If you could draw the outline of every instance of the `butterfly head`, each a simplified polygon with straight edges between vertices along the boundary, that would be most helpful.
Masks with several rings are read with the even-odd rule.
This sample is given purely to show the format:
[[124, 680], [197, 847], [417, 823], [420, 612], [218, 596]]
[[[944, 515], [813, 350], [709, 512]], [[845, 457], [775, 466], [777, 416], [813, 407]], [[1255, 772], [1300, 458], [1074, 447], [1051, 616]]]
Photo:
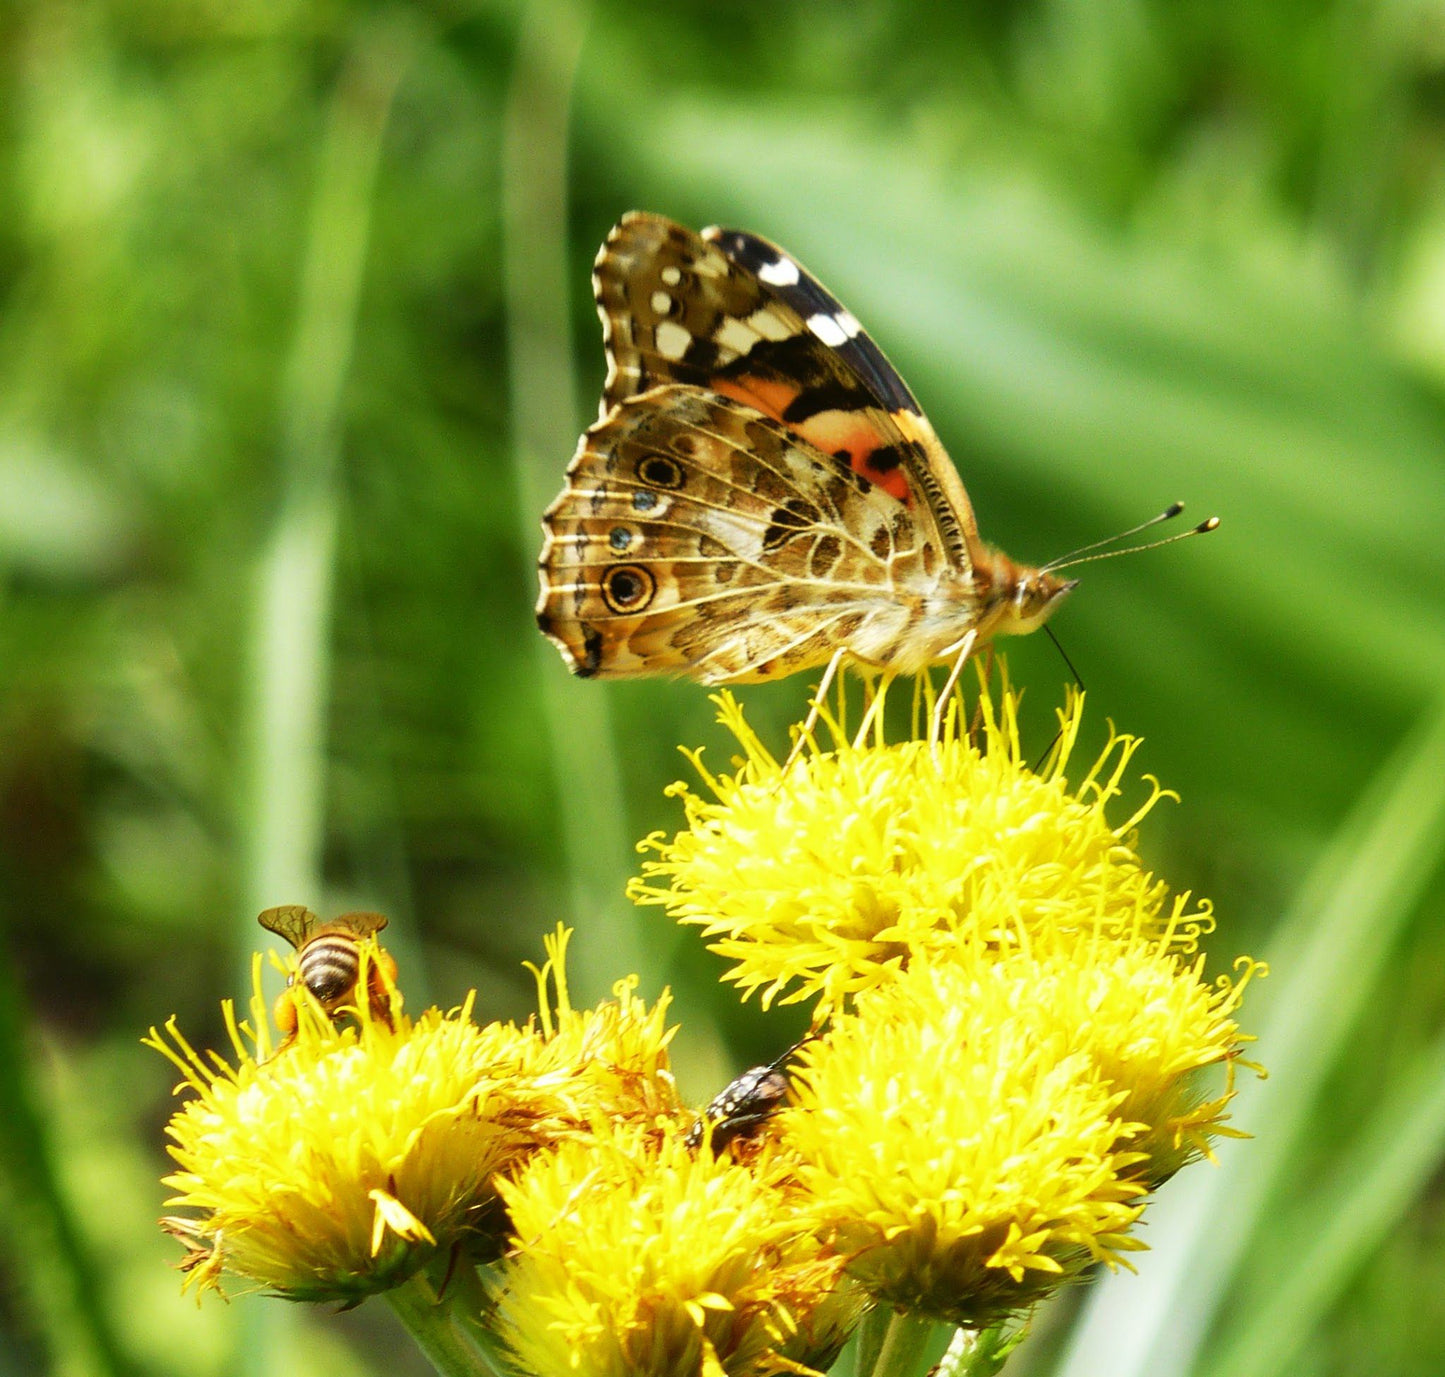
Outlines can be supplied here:
[[1038, 629], [1061, 601], [1078, 583], [1077, 579], [1063, 578], [1046, 571], [1029, 569], [1019, 571], [1020, 575], [1014, 589], [1012, 600], [999, 630], [1007, 634], [1022, 634]]
[[[992, 552], [991, 567], [986, 570], [989, 593], [985, 597], [987, 635], [1019, 635], [1034, 631], [1044, 623], [1060, 602], [1077, 585], [1078, 579], [1062, 577], [1048, 570], [1019, 565], [1000, 552]], [[984, 570], [976, 570], [976, 576]]]

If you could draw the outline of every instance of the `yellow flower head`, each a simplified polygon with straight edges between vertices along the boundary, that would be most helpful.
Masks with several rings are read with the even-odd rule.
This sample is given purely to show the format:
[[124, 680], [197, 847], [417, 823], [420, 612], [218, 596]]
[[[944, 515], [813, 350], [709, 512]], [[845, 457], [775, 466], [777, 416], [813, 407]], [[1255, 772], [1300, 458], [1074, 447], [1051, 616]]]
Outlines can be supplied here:
[[500, 1334], [523, 1371], [548, 1375], [570, 1371], [584, 1377], [731, 1377], [804, 1372], [829, 1364], [860, 1316], [864, 1298], [842, 1275], [842, 1259], [811, 1236], [808, 1218], [798, 1215], [784, 1168], [759, 1161], [750, 1168], [689, 1149], [680, 1133], [652, 1133], [637, 1125], [598, 1124], [596, 1138], [572, 1140], [533, 1158], [514, 1180], [500, 1185], [515, 1231], [515, 1257], [500, 1282], [496, 1320]]
[[[934, 986], [924, 997], [925, 1009], [944, 1001], [974, 998], [980, 978], [1010, 982], [1015, 1000], [1028, 1003], [1060, 1050], [1086, 1054], [1102, 1082], [1123, 1096], [1114, 1113], [1122, 1122], [1139, 1126], [1130, 1146], [1141, 1158], [1126, 1174], [1153, 1189], [1197, 1156], [1209, 1156], [1211, 1138], [1240, 1136], [1223, 1122], [1232, 1093], [1233, 1069], [1247, 1041], [1234, 1019], [1247, 984], [1264, 967], [1248, 958], [1239, 959], [1240, 979], [1204, 980], [1202, 955], [1186, 961], [1157, 939], [1137, 938], [1128, 942], [1096, 944], [1068, 956], [1053, 954], [1037, 959], [1020, 953], [990, 971], [971, 974], [944, 966], [917, 971], [917, 984]], [[1224, 1064], [1225, 1085], [1209, 1087], [1202, 1073]]]
[[920, 954], [951, 951], [962, 940], [982, 940], [997, 949], [1066, 950], [1101, 936], [1153, 936], [1173, 950], [1188, 952], [1211, 920], [1207, 906], [1191, 909], [1186, 895], [1167, 903], [1167, 887], [1146, 870], [1132, 848], [1132, 830], [1164, 793], [1151, 778], [1142, 802], [1117, 822], [1108, 815], [1138, 741], [1116, 734], [1076, 785], [1067, 776], [1083, 701], [1075, 695], [1061, 718], [1061, 736], [1045, 770], [1031, 770], [1019, 744], [1016, 697], [1005, 688], [998, 706], [984, 695], [978, 739], [949, 730], [938, 743], [851, 744], [835, 726], [832, 750], [810, 749], [786, 770], [759, 742], [731, 695], [718, 696], [722, 720], [737, 737], [746, 756], [734, 775], [712, 775], [691, 755], [712, 799], [678, 785], [689, 826], [669, 841], [657, 834], [642, 845], [656, 852], [630, 890], [637, 902], [661, 904], [677, 920], [701, 926], [711, 949], [734, 963], [727, 976], [747, 994], [760, 989], [765, 1004], [786, 991], [785, 1003], [821, 995], [826, 1006], [892, 977]]
[[545, 943], [549, 958], [541, 968], [531, 967], [538, 984], [539, 1029], [527, 1043], [519, 1045], [518, 1075], [532, 1079], [556, 1098], [556, 1113], [574, 1127], [600, 1119], [650, 1122], [678, 1117], [682, 1112], [669, 1066], [668, 1047], [674, 1032], [665, 1022], [671, 999], [666, 990], [651, 1008], [636, 994], [637, 976], [618, 981], [612, 998], [593, 1009], [577, 1010], [571, 1004], [564, 963], [571, 933], [560, 927]]
[[1126, 1092], [1111, 1085], [1044, 997], [1069, 979], [1066, 964], [1044, 977], [1031, 957], [1017, 955], [1006, 962], [936, 970], [917, 966], [898, 982], [860, 995], [856, 1013], [840, 1015], [821, 1038], [803, 1046], [797, 1057], [796, 1104], [778, 1115], [780, 1142], [803, 1160], [798, 1174], [827, 1237], [851, 1256], [850, 1273], [881, 1301], [960, 1324], [982, 1328], [1026, 1307], [1091, 1261], [1116, 1262], [1120, 1251], [1139, 1246], [1123, 1236], [1140, 1211], [1144, 1186], [1132, 1179], [1139, 1126], [1119, 1117]]
[[471, 998], [450, 1014], [431, 1009], [413, 1022], [397, 1012], [385, 1019], [362, 999], [353, 1026], [339, 1029], [315, 1001], [298, 1000], [296, 1035], [275, 1053], [261, 998], [257, 957], [251, 1023], [239, 1025], [225, 1006], [236, 1062], [198, 1055], [172, 1022], [146, 1041], [178, 1065], [193, 1096], [174, 1114], [168, 1129], [179, 1170], [165, 1179], [177, 1193], [168, 1203], [193, 1212], [164, 1223], [192, 1247], [184, 1265], [199, 1293], [229, 1271], [294, 1299], [354, 1299], [396, 1285], [453, 1243], [485, 1244], [481, 1229], [496, 1227], [494, 1173], [600, 1113], [646, 1114], [669, 1092], [660, 1009], [650, 1010], [630, 995], [595, 1012], [567, 1016], [571, 1039], [554, 1029], [494, 1024], [479, 1028], [471, 1021]]

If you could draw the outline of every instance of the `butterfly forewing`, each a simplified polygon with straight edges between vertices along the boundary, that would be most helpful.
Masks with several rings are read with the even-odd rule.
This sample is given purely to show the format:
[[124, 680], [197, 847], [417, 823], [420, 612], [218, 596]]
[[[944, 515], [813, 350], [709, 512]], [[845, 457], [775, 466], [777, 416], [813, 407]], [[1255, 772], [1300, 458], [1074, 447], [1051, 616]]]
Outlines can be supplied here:
[[907, 412], [922, 416], [921, 409], [906, 384], [861, 325], [816, 278], [776, 245], [758, 236], [741, 231], [710, 227], [702, 232], [702, 238], [720, 248], [732, 264], [747, 271], [793, 311], [810, 334], [833, 351], [855, 376], [858, 386], [845, 388], [836, 399], [852, 409], [879, 403], [890, 413]]
[[634, 213], [623, 218], [601, 250], [593, 278], [610, 363], [601, 414], [621, 400], [665, 381], [686, 382], [738, 399], [773, 417], [822, 452], [845, 462], [861, 477], [910, 507], [923, 532], [961, 572], [970, 569], [978, 534], [967, 495], [937, 437], [897, 372], [851, 314], [797, 262], [766, 240], [736, 231], [709, 229], [701, 235], [657, 216]]

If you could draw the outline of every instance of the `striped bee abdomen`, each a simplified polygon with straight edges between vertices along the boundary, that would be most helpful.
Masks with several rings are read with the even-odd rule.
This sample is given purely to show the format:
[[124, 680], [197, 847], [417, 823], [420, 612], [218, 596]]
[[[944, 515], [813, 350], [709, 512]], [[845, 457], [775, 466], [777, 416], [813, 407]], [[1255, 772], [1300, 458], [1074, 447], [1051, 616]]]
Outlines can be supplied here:
[[302, 948], [299, 963], [299, 976], [306, 989], [326, 1008], [347, 996], [355, 988], [359, 973], [359, 952], [357, 939], [349, 934], [334, 932], [315, 937]]

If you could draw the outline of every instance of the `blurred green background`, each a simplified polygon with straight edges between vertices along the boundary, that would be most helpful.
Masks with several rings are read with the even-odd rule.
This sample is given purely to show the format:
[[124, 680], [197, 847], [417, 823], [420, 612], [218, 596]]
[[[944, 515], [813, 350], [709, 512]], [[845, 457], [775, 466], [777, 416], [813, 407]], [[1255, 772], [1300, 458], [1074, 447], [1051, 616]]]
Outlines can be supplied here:
[[[1184, 498], [1222, 531], [1173, 550], [1094, 566], [1054, 624], [1087, 685], [1094, 732], [1109, 718], [1149, 739], [1139, 760], [1184, 796], [1149, 819], [1142, 847], [1172, 884], [1216, 899], [1212, 971], [1247, 949], [1275, 966], [1245, 1009], [1272, 1079], [1245, 1087], [1236, 1122], [1258, 1135], [1163, 1192], [1140, 1273], [1055, 1303], [1010, 1371], [1067, 1374], [1436, 1374], [1445, 1369], [1445, 910], [1439, 887], [1445, 797], [1445, 2], [1037, 0], [1021, 3], [296, 4], [293, 0], [55, 0], [0, 13], [0, 1374], [421, 1372], [380, 1306], [331, 1317], [248, 1296], [198, 1309], [178, 1296], [177, 1248], [155, 1230], [173, 1071], [136, 1039], [174, 1012], [196, 1044], [222, 1045], [218, 1000], [242, 993], [263, 904], [382, 908], [412, 1007], [478, 990], [487, 1015], [525, 1017], [544, 931], [577, 922], [574, 985], [590, 1001], [635, 968], [648, 995], [674, 987], [679, 1081], [694, 1100], [791, 1040], [798, 1018], [738, 1008], [698, 943], [621, 899], [637, 838], [677, 823], [678, 743], [729, 752], [696, 685], [573, 682], [532, 625], [539, 520], [598, 394], [604, 364], [587, 271], [608, 226], [629, 207], [748, 228], [786, 244], [854, 310], [909, 380], [959, 464], [988, 537], [1022, 560], [1045, 560]], [[1008, 649], [1041, 750], [1068, 674], [1043, 637]], [[744, 692], [755, 719], [779, 746], [808, 689], [805, 678]]]

